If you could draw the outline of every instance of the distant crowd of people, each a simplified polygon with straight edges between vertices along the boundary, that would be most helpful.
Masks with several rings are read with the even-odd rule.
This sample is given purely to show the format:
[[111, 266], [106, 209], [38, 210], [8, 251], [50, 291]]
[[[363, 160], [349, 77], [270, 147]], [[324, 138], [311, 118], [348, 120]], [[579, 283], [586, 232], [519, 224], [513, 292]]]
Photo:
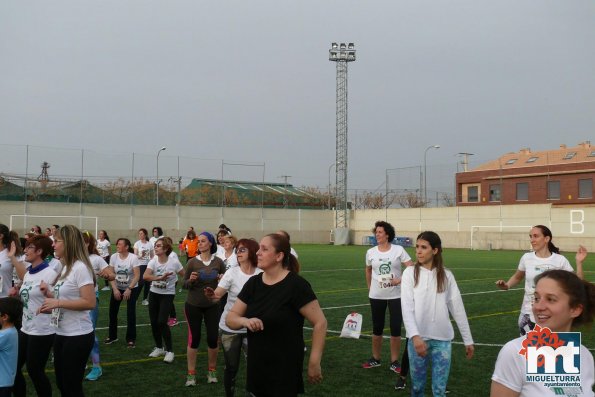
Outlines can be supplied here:
[[[321, 363], [328, 324], [311, 285], [301, 275], [297, 252], [291, 247], [289, 233], [282, 231], [267, 235], [258, 242], [251, 238], [236, 238], [225, 224], [214, 234], [189, 228], [184, 238], [178, 241], [180, 256], [175, 253], [173, 240], [158, 225], [150, 231], [140, 227], [135, 244], [123, 236], [115, 241], [115, 253], [111, 253], [112, 244], [105, 229], [97, 237], [72, 225], [53, 225], [44, 232], [36, 225], [23, 239], [0, 223], [0, 396], [24, 396], [28, 393], [22, 371], [25, 366], [38, 396], [52, 396], [52, 385], [44, 369], [52, 351], [56, 385], [63, 396], [83, 396], [83, 378], [92, 381], [101, 378], [100, 343], [95, 333], [99, 306], [99, 279], [105, 280], [104, 289], [110, 290], [108, 335], [102, 344], [118, 343], [118, 316], [121, 303], [126, 302], [127, 317], [125, 341], [128, 348], [136, 347], [136, 302], [147, 305], [154, 345], [147, 355], [171, 363], [175, 358], [171, 329], [178, 321], [173, 299], [183, 289], [188, 290], [183, 313], [188, 326], [186, 387], [197, 386], [196, 360], [204, 325], [207, 350], [206, 383], [218, 383], [217, 356], [222, 349], [225, 364], [223, 383], [226, 396], [234, 396], [242, 356], [246, 358], [246, 393], [251, 396], [295, 396], [304, 392], [303, 370], [306, 351], [303, 334], [304, 319], [313, 327], [307, 367], [307, 379], [314, 384], [323, 381]], [[395, 229], [389, 222], [377, 221], [373, 230], [378, 245], [366, 251], [365, 278], [369, 292], [372, 326], [372, 356], [361, 365], [367, 370], [381, 366], [383, 337], [387, 309], [390, 329], [390, 371], [396, 373], [395, 390], [404, 391], [409, 378], [412, 397], [423, 397], [428, 370], [431, 366], [431, 388], [433, 396], [447, 395], [454, 333], [451, 316], [460, 331], [467, 360], [474, 356], [475, 348], [461, 294], [453, 273], [444, 266], [442, 241], [437, 233], [425, 230], [416, 237], [415, 262], [401, 246], [393, 244]], [[491, 386], [491, 397], [569, 395], [592, 396], [595, 380], [593, 355], [580, 345], [581, 386], [551, 388], [544, 383], [526, 380], [526, 358], [519, 354], [529, 333], [546, 327], [553, 332], [566, 332], [592, 323], [595, 315], [595, 285], [584, 280], [583, 264], [588, 251], [580, 245], [575, 255], [576, 271], [555, 245], [548, 227], [539, 224], [530, 231], [532, 251], [523, 255], [516, 271], [508, 280], [496, 280], [496, 287], [506, 291], [524, 280], [524, 296], [518, 323], [520, 337], [507, 343], [498, 354]], [[401, 350], [401, 325], [407, 333]], [[90, 360], [93, 365], [85, 376], [85, 367]]]
[[[192, 226], [179, 242], [180, 253], [185, 259], [184, 266], [174, 250], [174, 242], [156, 225], [149, 239], [147, 229], [138, 229], [138, 239], [134, 244], [123, 236], [115, 241], [115, 253], [110, 252], [112, 244], [106, 231], [99, 231], [97, 240], [90, 231], [82, 231], [73, 225], [54, 226], [45, 235], [37, 225], [22, 238], [0, 223], [0, 320], [7, 318], [0, 331], [0, 396], [26, 396], [26, 384], [22, 371], [25, 366], [38, 396], [52, 396], [52, 385], [44, 369], [52, 352], [57, 386], [63, 396], [83, 396], [83, 378], [93, 382], [103, 375], [99, 351], [100, 342], [95, 334], [99, 305], [99, 279], [105, 279], [105, 289], [110, 291], [108, 335], [102, 344], [108, 345], [118, 341], [118, 314], [121, 303], [126, 302], [127, 317], [125, 340], [128, 348], [136, 347], [136, 306], [139, 299], [148, 309], [154, 346], [147, 355], [171, 363], [175, 358], [170, 327], [178, 324], [174, 301], [179, 286], [188, 291], [183, 313], [189, 329], [187, 348], [188, 371], [185, 385], [191, 387], [197, 385], [196, 362], [204, 322], [208, 355], [206, 377], [208, 383], [218, 383], [217, 354], [222, 347], [225, 363], [223, 385], [227, 396], [234, 396], [242, 352], [247, 359], [247, 391], [253, 395], [295, 395], [304, 391], [302, 369], [305, 353], [303, 334], [304, 318], [314, 327], [307, 377], [312, 382], [322, 381], [321, 361], [326, 332], [326, 320], [309, 283], [299, 275], [297, 254], [290, 246], [288, 234], [283, 231], [265, 236], [260, 243], [250, 238], [236, 238], [228, 227], [221, 225], [215, 235], [205, 231], [197, 234]], [[90, 359], [92, 366], [85, 376], [85, 366]], [[263, 366], [269, 369], [265, 378], [262, 373]]]

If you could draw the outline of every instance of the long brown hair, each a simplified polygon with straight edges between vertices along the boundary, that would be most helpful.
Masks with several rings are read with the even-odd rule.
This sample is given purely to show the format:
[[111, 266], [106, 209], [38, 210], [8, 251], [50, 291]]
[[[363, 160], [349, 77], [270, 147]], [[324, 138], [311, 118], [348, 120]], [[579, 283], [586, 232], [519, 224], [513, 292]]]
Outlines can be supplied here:
[[[433, 255], [432, 262], [432, 268], [436, 268], [437, 288], [437, 292], [442, 294], [446, 289], [446, 283], [447, 281], [446, 274], [443, 263], [442, 252], [442, 247], [441, 240], [437, 233], [430, 231], [424, 231], [417, 236], [417, 240], [423, 240], [428, 242], [432, 249], [437, 249], [437, 253]], [[414, 266], [414, 287], [417, 286], [419, 279], [420, 263], [416, 262]]]
[[584, 306], [582, 312], [578, 317], [573, 319], [572, 328], [578, 327], [591, 324], [595, 317], [595, 285], [585, 280], [581, 280], [575, 273], [564, 270], [555, 269], [557, 270], [549, 270], [536, 276], [534, 282], [536, 286], [541, 279], [548, 278], [554, 280], [559, 286], [569, 297], [569, 306], [574, 309], [580, 305]]
[[287, 269], [292, 272], [299, 273], [300, 265], [297, 259], [291, 253], [291, 247], [288, 239], [283, 235], [278, 233], [269, 234], [264, 237], [268, 237], [272, 240], [272, 244], [276, 252], [282, 252], [284, 255], [282, 264], [283, 268]]

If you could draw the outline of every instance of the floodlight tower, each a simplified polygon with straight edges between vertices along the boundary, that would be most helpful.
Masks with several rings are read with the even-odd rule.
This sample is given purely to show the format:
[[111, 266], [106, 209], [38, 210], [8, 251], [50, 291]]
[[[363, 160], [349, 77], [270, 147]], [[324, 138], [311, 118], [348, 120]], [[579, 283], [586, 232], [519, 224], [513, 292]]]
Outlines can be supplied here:
[[329, 60], [336, 63], [336, 169], [336, 207], [335, 214], [336, 228], [348, 228], [347, 203], [347, 179], [348, 157], [348, 103], [347, 99], [348, 89], [348, 62], [352, 62], [356, 60], [356, 52], [354, 47], [354, 43], [339, 43], [333, 42], [329, 51]]

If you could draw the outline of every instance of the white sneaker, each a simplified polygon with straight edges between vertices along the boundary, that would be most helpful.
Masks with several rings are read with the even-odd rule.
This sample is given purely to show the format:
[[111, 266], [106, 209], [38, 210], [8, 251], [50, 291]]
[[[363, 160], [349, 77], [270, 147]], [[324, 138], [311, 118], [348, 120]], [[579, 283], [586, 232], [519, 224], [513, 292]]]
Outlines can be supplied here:
[[149, 357], [155, 358], [158, 357], [163, 356], [167, 353], [161, 348], [155, 347], [153, 351], [149, 354]]
[[207, 383], [216, 383], [218, 382], [216, 370], [208, 370], [207, 375]]
[[163, 361], [168, 363], [172, 363], [174, 360], [174, 353], [172, 352], [165, 352], [165, 356]]
[[108, 286], [104, 286], [101, 290], [102, 291], [108, 291], [112, 289]]
[[195, 375], [187, 375], [187, 379], [185, 383], [186, 388], [187, 387], [191, 387], [196, 386], [196, 380]]
[[145, 306], [149, 305], [149, 303], [147, 299], [143, 299], [145, 300], [142, 300], [142, 305]]

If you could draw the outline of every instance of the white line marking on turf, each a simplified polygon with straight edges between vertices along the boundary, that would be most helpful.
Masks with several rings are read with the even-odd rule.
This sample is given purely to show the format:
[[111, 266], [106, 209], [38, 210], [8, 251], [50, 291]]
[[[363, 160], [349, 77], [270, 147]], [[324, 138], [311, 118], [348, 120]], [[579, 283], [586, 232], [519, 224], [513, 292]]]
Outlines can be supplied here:
[[[505, 344], [483, 343], [474, 342], [474, 346], [496, 347], [503, 347], [504, 345]], [[342, 331], [330, 330], [327, 329], [327, 333], [337, 334], [340, 335]], [[465, 344], [461, 341], [454, 341], [453, 339], [452, 343], [455, 344], [459, 345], [463, 345]], [[369, 338], [373, 337], [370, 335], [362, 333], [361, 337]], [[304, 329], [312, 331], [312, 327], [304, 327]], [[384, 340], [385, 339], [390, 339], [390, 336], [383, 335]], [[401, 340], [405, 340], [407, 338], [401, 337]], [[595, 349], [587, 349], [590, 351], [595, 351]]]
[[[359, 304], [340, 306], [328, 307], [324, 307], [320, 309], [324, 310], [329, 310], [340, 309], [356, 307], [369, 306], [369, 302], [364, 304]], [[461, 294], [461, 296], [474, 295], [482, 294], [486, 294], [502, 292], [506, 292], [507, 291], [499, 290], [493, 290], [489, 291], [484, 291], [465, 293]], [[509, 291], [523, 290], [523, 288], [512, 288], [514, 289], [509, 289]]]

